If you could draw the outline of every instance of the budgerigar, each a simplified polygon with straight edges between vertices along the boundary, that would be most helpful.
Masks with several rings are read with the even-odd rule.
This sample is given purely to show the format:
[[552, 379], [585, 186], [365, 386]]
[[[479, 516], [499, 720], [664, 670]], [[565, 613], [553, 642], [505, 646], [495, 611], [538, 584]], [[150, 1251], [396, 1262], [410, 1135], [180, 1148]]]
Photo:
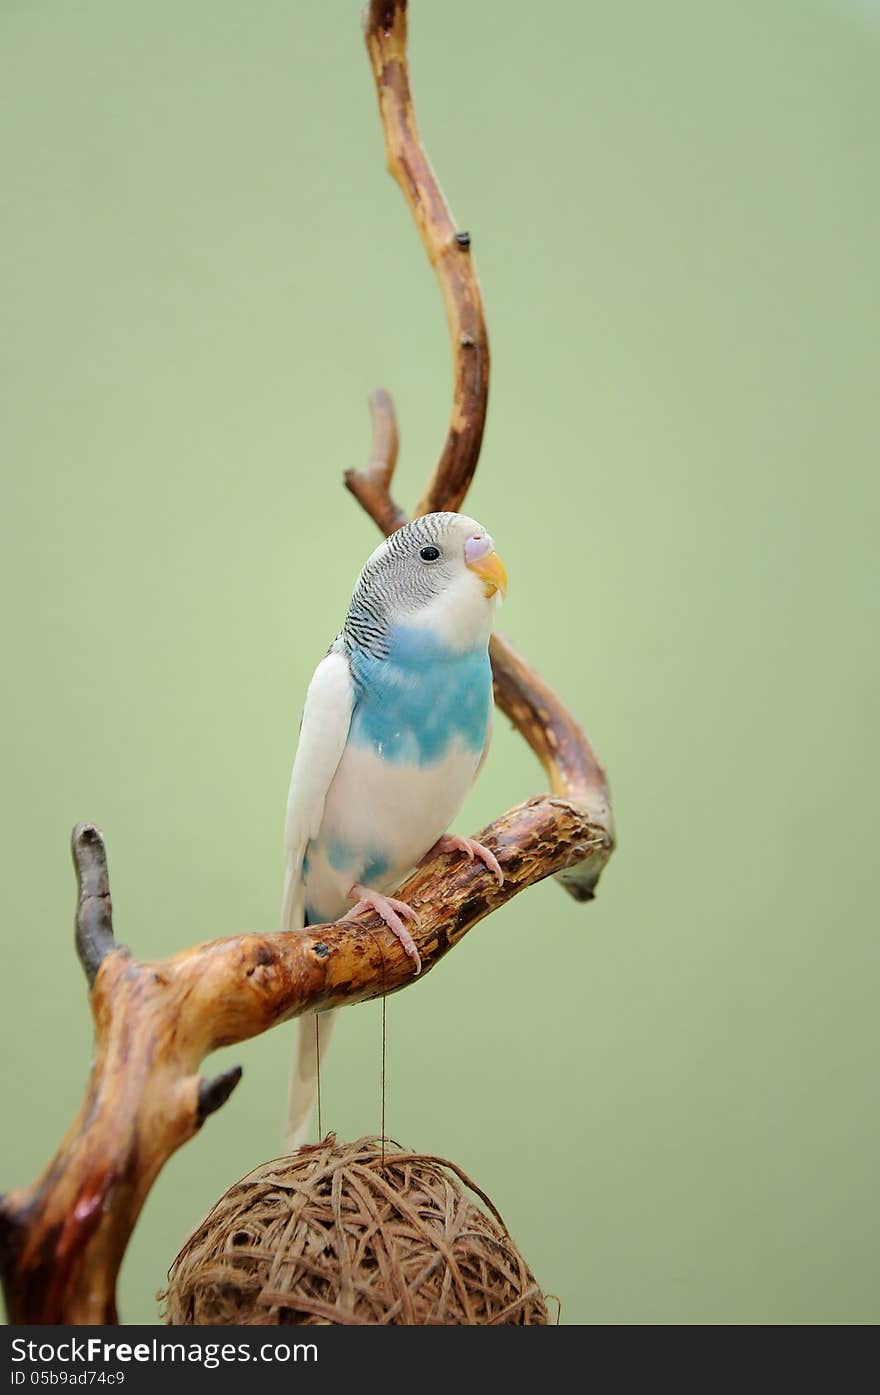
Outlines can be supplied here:
[[[419, 955], [405, 921], [417, 918], [411, 907], [387, 895], [436, 845], [480, 858], [501, 882], [504, 874], [492, 852], [469, 838], [443, 837], [483, 763], [491, 731], [492, 693], [488, 643], [496, 606], [506, 590], [506, 575], [490, 536], [474, 519], [454, 513], [433, 513], [417, 519], [390, 536], [371, 555], [359, 577], [342, 630], [314, 674], [306, 698], [287, 807], [283, 927], [293, 931], [372, 908], [399, 939], [419, 973]], [[326, 1048], [335, 1012], [327, 1013], [302, 1021], [290, 1093], [286, 1143], [291, 1152], [309, 1138], [319, 1060]]]

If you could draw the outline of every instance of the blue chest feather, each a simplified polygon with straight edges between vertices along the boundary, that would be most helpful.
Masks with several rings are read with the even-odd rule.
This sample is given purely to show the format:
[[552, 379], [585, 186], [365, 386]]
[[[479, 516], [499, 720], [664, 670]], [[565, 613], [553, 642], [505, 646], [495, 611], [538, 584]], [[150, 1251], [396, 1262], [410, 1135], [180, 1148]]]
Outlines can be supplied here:
[[479, 755], [485, 745], [491, 708], [491, 668], [485, 646], [462, 652], [453, 651], [425, 632], [396, 626], [390, 633], [388, 657], [379, 659], [357, 649], [350, 657], [356, 693], [349, 739], [353, 744], [371, 748], [389, 762], [428, 765], [443, 758], [453, 740], [460, 737], [466, 748]]

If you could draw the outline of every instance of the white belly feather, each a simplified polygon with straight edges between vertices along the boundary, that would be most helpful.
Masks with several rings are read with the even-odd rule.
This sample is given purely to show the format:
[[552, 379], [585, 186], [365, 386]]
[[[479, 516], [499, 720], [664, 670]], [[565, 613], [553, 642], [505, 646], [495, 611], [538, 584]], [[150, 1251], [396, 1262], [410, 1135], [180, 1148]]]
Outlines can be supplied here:
[[441, 836], [455, 816], [475, 778], [480, 756], [456, 738], [442, 758], [425, 765], [386, 762], [370, 747], [347, 744], [329, 789], [318, 835], [308, 846], [304, 871], [305, 902], [310, 923], [338, 919], [350, 904], [349, 889], [357, 882], [379, 891], [391, 891]]

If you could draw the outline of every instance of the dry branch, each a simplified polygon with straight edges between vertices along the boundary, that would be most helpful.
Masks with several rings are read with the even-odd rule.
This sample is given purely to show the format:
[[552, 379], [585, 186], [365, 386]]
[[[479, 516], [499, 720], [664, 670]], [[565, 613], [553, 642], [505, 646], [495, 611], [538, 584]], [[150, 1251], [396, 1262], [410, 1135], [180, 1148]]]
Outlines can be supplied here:
[[438, 277], [446, 310], [452, 345], [454, 376], [453, 406], [443, 451], [415, 513], [460, 509], [477, 465], [485, 422], [489, 383], [489, 349], [484, 310], [471, 249], [470, 233], [457, 228], [419, 136], [408, 73], [406, 0], [371, 0], [364, 10], [364, 32], [375, 80], [385, 139], [388, 168], [405, 195], [429, 259]]
[[[30, 1187], [8, 1194], [0, 1208], [0, 1264], [10, 1320], [21, 1323], [103, 1323], [116, 1321], [115, 1288], [118, 1269], [144, 1200], [164, 1163], [225, 1102], [240, 1079], [240, 1067], [208, 1080], [199, 1076], [200, 1063], [212, 1050], [250, 1038], [294, 1016], [374, 998], [414, 983], [411, 962], [378, 918], [367, 915], [298, 933], [244, 935], [211, 941], [157, 963], [139, 962], [115, 941], [104, 842], [94, 825], [74, 829], [73, 852], [79, 888], [75, 944], [90, 987], [95, 1036], [90, 1078], [80, 1111], [42, 1176]], [[478, 835], [495, 852], [505, 873], [503, 888], [481, 865], [442, 853], [420, 867], [399, 891], [421, 916], [415, 937], [426, 973], [476, 924], [529, 885], [555, 875], [577, 899], [588, 899], [613, 846], [610, 806], [603, 769], [578, 724], [545, 682], [503, 640], [494, 636], [491, 649], [497, 701], [542, 760], [553, 792], [516, 806]], [[480, 294], [467, 237], [458, 232], [419, 140], [406, 67], [406, 0], [373, 0], [365, 14], [365, 34], [377, 84], [390, 168], [404, 190], [442, 289], [451, 331], [455, 372], [452, 417], [443, 452], [417, 512], [460, 508], [478, 461], [488, 394], [488, 343]], [[378, 391], [371, 399], [374, 434], [369, 466], [345, 476], [348, 487], [386, 535], [406, 521], [390, 493], [399, 440], [390, 395]]]

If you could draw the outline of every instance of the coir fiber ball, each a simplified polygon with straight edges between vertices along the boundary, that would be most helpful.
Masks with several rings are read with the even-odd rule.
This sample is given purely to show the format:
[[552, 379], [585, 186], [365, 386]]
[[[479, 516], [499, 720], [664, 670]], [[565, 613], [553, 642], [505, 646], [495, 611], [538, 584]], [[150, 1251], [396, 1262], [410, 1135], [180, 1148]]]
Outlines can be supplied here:
[[189, 1238], [169, 1270], [164, 1317], [169, 1324], [520, 1325], [548, 1324], [548, 1313], [543, 1294], [491, 1201], [455, 1164], [370, 1137], [342, 1145], [330, 1134], [322, 1143], [261, 1166], [233, 1185]]

